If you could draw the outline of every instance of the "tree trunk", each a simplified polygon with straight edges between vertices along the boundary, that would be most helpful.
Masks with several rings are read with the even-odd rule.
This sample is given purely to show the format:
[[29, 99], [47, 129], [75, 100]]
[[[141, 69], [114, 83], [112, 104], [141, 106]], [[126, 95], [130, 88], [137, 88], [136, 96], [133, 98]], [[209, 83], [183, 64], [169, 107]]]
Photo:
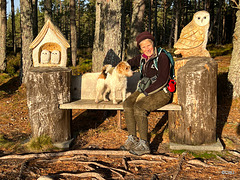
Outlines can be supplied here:
[[33, 37], [35, 38], [38, 34], [38, 0], [32, 0], [33, 9], [32, 7], [33, 13], [32, 12], [33, 19]]
[[158, 35], [157, 30], [158, 30], [157, 15], [157, 9], [158, 1], [157, 0], [153, 1], [155, 2], [154, 15], [154, 30], [155, 44], [157, 47], [158, 43]]
[[75, 22], [76, 17], [75, 2], [75, 0], [70, 0], [70, 21], [71, 37], [71, 56], [72, 64], [75, 68], [76, 65], [77, 59], [77, 39], [76, 24], [76, 20]]
[[71, 114], [70, 110], [59, 110], [59, 104], [70, 102], [70, 88], [71, 74], [71, 70], [67, 68], [30, 68], [29, 73], [27, 87], [27, 102], [29, 110], [29, 115], [32, 131], [32, 137], [38, 137], [42, 135], [47, 135], [51, 138], [53, 142], [63, 142], [69, 140], [71, 137], [70, 120], [71, 122]]
[[82, 1], [78, 0], [78, 8], [77, 6], [78, 12], [78, 17], [77, 15], [78, 21], [78, 26], [77, 30], [78, 28], [78, 32], [77, 35], [78, 33], [77, 42], [78, 48], [80, 48], [81, 44], [81, 19], [80, 21], [81, 17], [81, 2]]
[[179, 27], [179, 17], [181, 10], [181, 5], [179, 1], [175, 0], [174, 2], [175, 8], [175, 21], [174, 36], [174, 44], [176, 43], [178, 39]]
[[167, 14], [167, 1], [165, 0], [162, 1], [163, 7], [163, 17], [162, 24], [163, 30], [161, 34], [162, 38], [161, 37], [162, 41], [161, 44], [164, 44], [165, 46], [166, 42], [166, 28]]
[[129, 41], [129, 46], [127, 52], [127, 59], [133, 58], [135, 56], [139, 53], [139, 50], [137, 46], [136, 45], [136, 36], [140, 33], [144, 31], [144, 23], [143, 21], [145, 8], [145, 4], [144, 0], [134, 0], [133, 3], [133, 10], [131, 22], [130, 36]]
[[44, 0], [44, 19], [46, 23], [48, 19], [52, 20], [52, 0]]
[[92, 68], [93, 72], [96, 72], [101, 71], [103, 65], [106, 58], [109, 60], [108, 63], [112, 63], [114, 64], [122, 60], [122, 55], [124, 51], [123, 47], [122, 28], [122, 9], [121, 0], [108, 1], [104, 0], [97, 0], [96, 3], [96, 15], [95, 34], [95, 38], [93, 48], [92, 59], [93, 59], [92, 63]]
[[173, 40], [172, 42], [173, 38], [174, 33], [173, 35], [174, 29], [174, 24], [175, 26], [174, 19], [175, 10], [173, 10], [172, 15], [172, 21], [171, 26], [170, 33], [168, 41], [168, 47], [169, 49], [172, 48], [172, 44]]
[[6, 36], [7, 26], [6, 9], [6, 0], [1, 0], [0, 3], [1, 3], [0, 10], [0, 25], [1, 29], [0, 36], [0, 55], [1, 53], [0, 60], [0, 71], [5, 71], [6, 67]]
[[152, 22], [152, 0], [149, 0], [149, 8], [148, 21], [148, 30], [151, 34], [152, 26], [151, 28]]
[[16, 50], [15, 35], [15, 11], [14, 4], [14, 0], [11, 0], [11, 7], [12, 21], [12, 41], [13, 51], [16, 56]]
[[223, 27], [222, 20], [222, 11], [223, 1], [221, 0], [219, 0], [218, 4], [219, 2], [218, 8], [217, 15], [218, 13], [217, 20], [217, 44], [222, 44], [223, 37], [222, 36]]
[[32, 65], [32, 52], [29, 47], [33, 40], [32, 18], [32, 9], [31, 2], [30, 2], [27, 0], [20, 0], [21, 8], [21, 21], [22, 39], [22, 58], [21, 67], [20, 76], [22, 83], [26, 83], [29, 69]]
[[194, 58], [188, 59], [188, 62], [182, 67], [178, 71], [177, 80], [178, 98], [178, 102], [182, 107], [182, 111], [169, 111], [169, 137], [171, 142], [181, 144], [194, 145], [198, 145], [216, 143], [216, 130], [217, 108], [217, 63], [213, 59], [204, 57], [205, 58]]
[[233, 38], [233, 46], [232, 57], [229, 69], [228, 78], [231, 83], [233, 87], [233, 95], [232, 93], [233, 98], [237, 98], [240, 97], [240, 80], [239, 76], [240, 72], [240, 56], [239, 58], [240, 51], [240, 10], [238, 10], [236, 14], [237, 18], [234, 31]]

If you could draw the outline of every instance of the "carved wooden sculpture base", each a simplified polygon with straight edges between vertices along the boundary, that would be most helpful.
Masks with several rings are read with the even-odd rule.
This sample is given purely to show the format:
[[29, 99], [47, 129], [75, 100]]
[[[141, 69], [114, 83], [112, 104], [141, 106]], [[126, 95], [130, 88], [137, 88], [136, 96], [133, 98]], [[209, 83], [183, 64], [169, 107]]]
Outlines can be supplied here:
[[52, 138], [52, 142], [63, 142], [69, 140], [71, 137], [71, 131], [70, 127], [71, 117], [71, 110], [63, 110], [59, 109], [59, 104], [70, 102], [70, 88], [71, 74], [71, 70], [67, 68], [47, 68], [40, 67], [36, 68], [30, 68], [27, 86], [27, 102], [29, 110], [29, 114], [33, 137], [38, 137], [42, 135], [47, 135]]
[[197, 57], [195, 58], [189, 58], [186, 64], [182, 67], [178, 69], [177, 82], [177, 86], [178, 92], [177, 96], [178, 100], [178, 104], [182, 106], [182, 111], [173, 111], [169, 112], [169, 137], [171, 142], [175, 143], [191, 145], [198, 145], [212, 143], [216, 143], [216, 130], [217, 108], [217, 63], [213, 59], [205, 57]]

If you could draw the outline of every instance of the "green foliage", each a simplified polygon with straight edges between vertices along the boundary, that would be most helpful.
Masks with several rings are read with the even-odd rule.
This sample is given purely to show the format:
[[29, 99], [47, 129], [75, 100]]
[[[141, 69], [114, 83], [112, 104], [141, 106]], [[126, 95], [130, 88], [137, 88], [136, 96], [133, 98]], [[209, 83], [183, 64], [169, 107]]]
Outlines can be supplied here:
[[15, 75], [18, 70], [20, 69], [21, 61], [21, 57], [20, 53], [16, 53], [18, 54], [16, 56], [11, 54], [12, 55], [8, 55], [7, 58], [7, 63], [6, 72], [11, 76]]
[[217, 45], [211, 44], [212, 45], [208, 45], [207, 48], [212, 58], [216, 57], [217, 56], [230, 55], [232, 54], [232, 50], [233, 50], [232, 44], [221, 45]]
[[0, 73], [0, 84], [2, 84], [6, 82], [6, 81], [10, 79], [10, 75], [6, 73]]
[[83, 74], [87, 72], [91, 72], [92, 66], [92, 61], [91, 59], [87, 59], [79, 58], [79, 64], [75, 67], [71, 67], [72, 69], [73, 75], [79, 75]]
[[44, 151], [49, 150], [54, 148], [52, 144], [52, 141], [50, 137], [46, 135], [43, 135], [35, 138], [33, 138], [27, 143], [26, 147], [27, 146], [30, 151]]

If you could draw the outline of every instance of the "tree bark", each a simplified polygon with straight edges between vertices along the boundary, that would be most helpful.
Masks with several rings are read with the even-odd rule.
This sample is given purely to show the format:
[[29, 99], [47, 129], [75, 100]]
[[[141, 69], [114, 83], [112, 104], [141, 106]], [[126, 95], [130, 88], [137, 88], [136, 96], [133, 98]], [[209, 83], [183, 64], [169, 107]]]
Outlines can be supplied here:
[[96, 15], [95, 34], [95, 38], [93, 47], [92, 60], [93, 58], [92, 64], [92, 68], [93, 72], [96, 72], [101, 71], [103, 65], [106, 57], [111, 61], [107, 63], [113, 63], [118, 62], [122, 60], [122, 55], [124, 51], [123, 45], [122, 30], [122, 7], [121, 0], [108, 1], [104, 0], [97, 0], [96, 3]]
[[167, 14], [167, 1], [165, 0], [162, 1], [163, 9], [163, 15], [162, 24], [163, 30], [161, 34], [162, 38], [161, 37], [162, 41], [163, 42], [159, 42], [162, 44], [166, 44], [166, 28]]
[[182, 107], [182, 111], [169, 111], [169, 137], [171, 142], [181, 144], [194, 145], [198, 145], [216, 143], [216, 130], [217, 108], [217, 64], [212, 58], [192, 58], [182, 67], [178, 71], [177, 83], [178, 95], [178, 102]]
[[70, 125], [71, 117], [70, 110], [59, 110], [59, 104], [70, 102], [70, 88], [71, 74], [71, 70], [67, 68], [31, 68], [29, 72], [27, 87], [27, 102], [29, 110], [29, 115], [32, 131], [32, 137], [38, 137], [42, 135], [47, 135], [51, 138], [53, 142], [63, 142], [71, 139], [71, 132]]
[[1, 53], [0, 60], [0, 71], [5, 71], [6, 67], [6, 38], [7, 26], [6, 9], [6, 0], [1, 0], [0, 3], [1, 7], [0, 5], [0, 25], [1, 29], [0, 36], [0, 55]]
[[136, 45], [136, 41], [135, 39], [138, 34], [144, 31], [144, 24], [143, 20], [144, 18], [145, 4], [144, 0], [134, 0], [133, 3], [133, 10], [131, 22], [130, 36], [128, 49], [127, 52], [127, 59], [133, 58], [135, 56], [139, 53], [139, 50], [137, 46]]
[[174, 44], [176, 43], [178, 39], [179, 29], [179, 18], [180, 20], [179, 16], [181, 11], [181, 2], [176, 0], [174, 1], [175, 9], [175, 21], [174, 36]]
[[16, 50], [15, 35], [15, 11], [14, 4], [14, 0], [11, 0], [11, 7], [12, 21], [12, 41], [13, 51], [16, 56]]
[[70, 21], [71, 37], [71, 56], [72, 64], [75, 68], [76, 65], [77, 59], [77, 39], [76, 22], [75, 20], [76, 18], [75, 1], [76, 0], [70, 0]]
[[52, 20], [52, 0], [44, 0], [44, 19], [46, 23], [48, 19]]
[[231, 83], [233, 87], [233, 95], [232, 93], [233, 98], [237, 98], [240, 97], [240, 80], [239, 76], [240, 72], [240, 56], [239, 58], [240, 51], [240, 10], [238, 10], [236, 14], [237, 18], [234, 31], [233, 38], [233, 46], [232, 57], [229, 69], [228, 78]]
[[33, 37], [35, 38], [38, 34], [38, 0], [32, 0], [33, 9], [32, 7], [33, 14], [32, 12], [33, 20]]
[[155, 43], [157, 47], [158, 43], [158, 32], [157, 34], [158, 30], [157, 32], [158, 28], [157, 17], [157, 9], [158, 1], [157, 0], [153, 1], [155, 2], [154, 15], [154, 31]]
[[26, 83], [27, 81], [28, 71], [29, 69], [32, 65], [32, 52], [29, 47], [33, 40], [33, 36], [32, 19], [32, 9], [31, 2], [30, 2], [27, 0], [20, 0], [21, 7], [20, 5], [21, 11], [21, 26], [22, 34], [21, 32], [22, 46], [22, 54], [21, 67], [20, 76], [22, 83]]

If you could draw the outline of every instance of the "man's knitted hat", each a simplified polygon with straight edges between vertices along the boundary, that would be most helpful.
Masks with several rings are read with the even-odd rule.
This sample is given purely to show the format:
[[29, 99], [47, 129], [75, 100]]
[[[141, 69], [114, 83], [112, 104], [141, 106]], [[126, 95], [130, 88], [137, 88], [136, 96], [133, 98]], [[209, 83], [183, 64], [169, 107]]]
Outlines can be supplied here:
[[145, 40], [146, 39], [151, 39], [154, 43], [155, 39], [152, 35], [152, 34], [147, 31], [146, 31], [144, 32], [143, 32], [139, 34], [138, 35], [136, 38], [138, 48], [140, 48], [140, 45], [139, 45], [141, 41]]

